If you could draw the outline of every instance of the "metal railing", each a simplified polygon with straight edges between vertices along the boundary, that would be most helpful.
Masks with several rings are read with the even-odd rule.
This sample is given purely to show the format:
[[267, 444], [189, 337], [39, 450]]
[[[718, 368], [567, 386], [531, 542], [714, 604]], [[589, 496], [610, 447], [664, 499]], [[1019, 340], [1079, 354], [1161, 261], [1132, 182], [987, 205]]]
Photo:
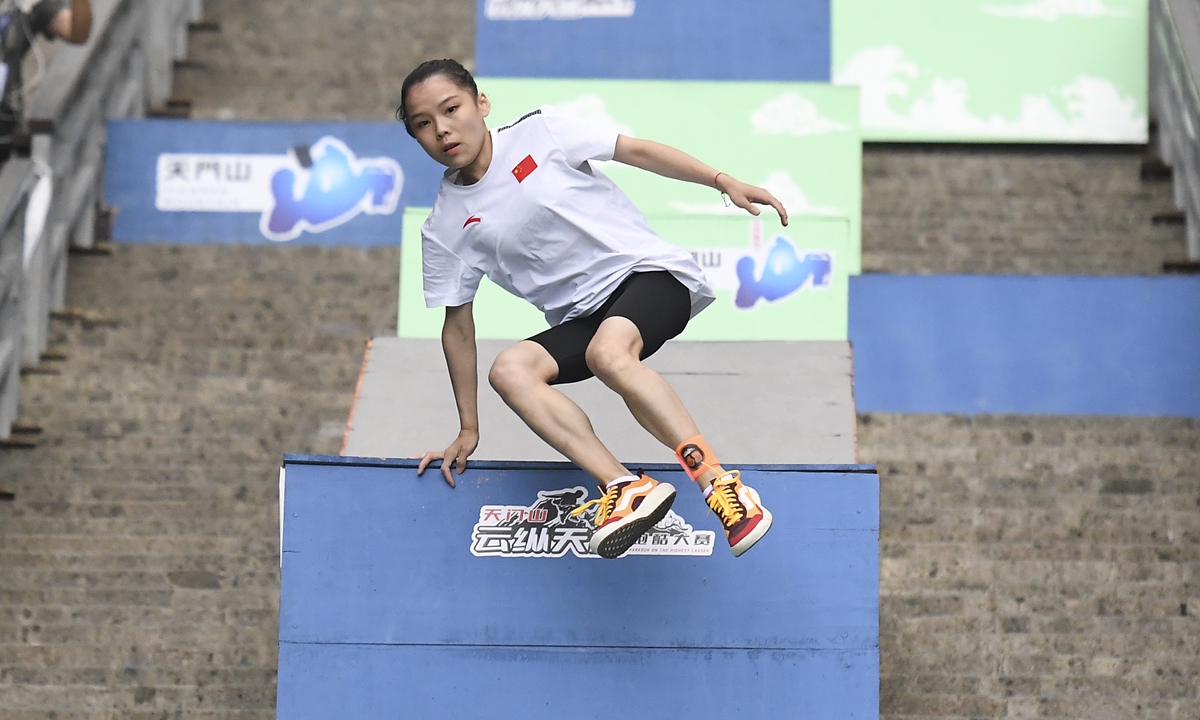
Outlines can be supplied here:
[[1166, 164], [1172, 167], [1175, 202], [1184, 212], [1186, 219], [1187, 252], [1189, 261], [1200, 261], [1200, 141], [1197, 136], [1200, 126], [1200, 91], [1196, 82], [1200, 75], [1200, 4], [1195, 0], [1151, 0], [1149, 29], [1150, 67], [1149, 99], [1151, 111], [1158, 124], [1158, 152]]
[[95, 243], [96, 212], [102, 184], [107, 119], [143, 116], [148, 108], [163, 106], [172, 94], [173, 61], [186, 58], [189, 22], [200, 18], [203, 0], [92, 0], [93, 30], [87, 44], [60, 48], [46, 69], [35, 94], [26, 101], [26, 121], [31, 136], [30, 160], [11, 160], [0, 174], [0, 218], [4, 221], [0, 244], [0, 440], [8, 438], [17, 410], [17, 379], [21, 364], [36, 365], [47, 346], [49, 314], [63, 307], [68, 247], [91, 248]]
[[14, 159], [6, 164], [0, 174], [0, 197], [9, 199], [0, 215], [0, 441], [9, 439], [12, 424], [16, 419], [24, 324], [21, 299], [24, 283], [25, 229], [26, 210], [35, 175], [30, 160]]

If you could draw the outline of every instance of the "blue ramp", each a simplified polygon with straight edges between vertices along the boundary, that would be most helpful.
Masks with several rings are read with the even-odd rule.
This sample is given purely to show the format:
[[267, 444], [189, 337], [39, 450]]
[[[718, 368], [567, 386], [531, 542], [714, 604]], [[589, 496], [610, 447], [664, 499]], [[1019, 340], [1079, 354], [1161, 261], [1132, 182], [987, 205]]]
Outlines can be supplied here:
[[483, 77], [517, 77], [789, 81], [830, 82], [831, 73], [831, 24], [829, 0], [596, 0], [587, 4], [571, 0], [532, 2], [525, 0], [477, 0], [476, 54], [478, 74]]
[[854, 352], [856, 402], [859, 411], [905, 413], [989, 413], [1200, 417], [1200, 373], [1196, 372], [1200, 346], [1200, 277], [928, 276], [866, 275], [850, 278], [849, 333]]
[[414, 461], [288, 456], [281, 498], [283, 538], [278, 716], [281, 720], [401, 717], [573, 718], [650, 717], [724, 718], [813, 717], [878, 718], [878, 478], [871, 466], [743, 466], [744, 478], [758, 489], [775, 516], [775, 526], [759, 545], [740, 559], [732, 557], [717, 522], [677, 466], [645, 466], [655, 476], [681, 489], [672, 513], [624, 558], [608, 562], [587, 554], [588, 525], [566, 510], [598, 494], [589, 478], [570, 464], [475, 462], [452, 490], [433, 472], [417, 479]]

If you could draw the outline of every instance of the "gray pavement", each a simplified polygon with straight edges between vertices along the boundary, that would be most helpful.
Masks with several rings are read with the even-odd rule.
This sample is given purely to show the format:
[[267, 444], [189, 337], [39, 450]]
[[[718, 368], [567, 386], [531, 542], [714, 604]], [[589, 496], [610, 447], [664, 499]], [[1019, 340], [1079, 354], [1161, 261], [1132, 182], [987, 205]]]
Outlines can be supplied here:
[[[729, 464], [852, 464], [857, 462], [850, 351], [847, 342], [740, 342], [718, 343], [679, 342], [668, 344], [646, 362], [675, 388], [722, 460]], [[440, 341], [376, 337], [365, 364], [343, 454], [364, 457], [413, 457], [445, 447], [459, 432], [459, 422]], [[477, 459], [559, 461], [566, 459], [525, 426], [488, 385], [487, 374], [496, 356], [512, 342], [493, 340], [478, 342], [480, 444], [474, 455]], [[673, 462], [673, 453], [636, 424], [620, 397], [594, 378], [558, 388], [587, 412], [597, 434], [620, 461], [632, 463]]]
[[[36, 451], [0, 451], [0, 479], [18, 493], [16, 502], [0, 504], [0, 716], [6, 720], [273, 718], [278, 598], [276, 471], [282, 452], [337, 453], [366, 338], [395, 328], [395, 250], [212, 246], [197, 247], [123, 246], [111, 257], [72, 257], [67, 304], [92, 311], [88, 318], [54, 321], [54, 346], [68, 354], [60, 375], [24, 377], [24, 421], [44, 425], [45, 436]], [[882, 715], [886, 718], [1058, 717], [1196, 719], [1199, 715], [1200, 549], [1200, 422], [1182, 419], [870, 415], [859, 417], [860, 455], [880, 465], [883, 484], [881, 587]], [[1169, 202], [1170, 186], [1139, 183], [1136, 153], [1117, 151], [875, 148], [866, 152], [864, 236], [867, 266], [895, 272], [1151, 273], [1165, 257], [1183, 254], [1182, 229], [1149, 223]], [[177, 91], [195, 99], [199, 117], [388, 119], [404, 70], [423, 56], [470, 53], [472, 0], [379, 4], [355, 0], [261, 3], [208, 0], [209, 14], [224, 23], [221, 35], [197, 36], [192, 54], [210, 69], [182, 71]]]

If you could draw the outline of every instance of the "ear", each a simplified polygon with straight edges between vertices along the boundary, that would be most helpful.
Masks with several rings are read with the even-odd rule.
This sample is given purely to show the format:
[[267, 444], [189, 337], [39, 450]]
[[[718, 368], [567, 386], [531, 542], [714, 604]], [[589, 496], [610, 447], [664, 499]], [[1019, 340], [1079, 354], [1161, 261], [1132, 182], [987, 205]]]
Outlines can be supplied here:
[[486, 118], [490, 113], [491, 108], [490, 101], [485, 93], [480, 93], [477, 99], [477, 105], [480, 111], [482, 117]]

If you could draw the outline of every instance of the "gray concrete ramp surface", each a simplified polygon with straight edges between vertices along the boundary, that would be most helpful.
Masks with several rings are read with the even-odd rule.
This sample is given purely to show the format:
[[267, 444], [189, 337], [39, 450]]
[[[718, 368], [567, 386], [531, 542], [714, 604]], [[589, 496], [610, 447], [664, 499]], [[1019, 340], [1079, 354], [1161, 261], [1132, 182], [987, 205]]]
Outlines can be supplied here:
[[[646, 361], [675, 387], [719, 457], [727, 463], [814, 464], [845, 464], [857, 462], [851, 356], [848, 342], [672, 342]], [[341, 454], [366, 457], [411, 457], [448, 445], [459, 431], [457, 412], [439, 341], [383, 337], [374, 339], [368, 349]], [[560, 455], [529, 430], [488, 385], [485, 377], [494, 358], [511, 343], [507, 341], [478, 341], [481, 440], [473, 459], [502, 460], [563, 460]], [[673, 455], [637, 424], [619, 397], [594, 378], [560, 388], [587, 412], [598, 434], [620, 460], [630, 462], [668, 462]]]

